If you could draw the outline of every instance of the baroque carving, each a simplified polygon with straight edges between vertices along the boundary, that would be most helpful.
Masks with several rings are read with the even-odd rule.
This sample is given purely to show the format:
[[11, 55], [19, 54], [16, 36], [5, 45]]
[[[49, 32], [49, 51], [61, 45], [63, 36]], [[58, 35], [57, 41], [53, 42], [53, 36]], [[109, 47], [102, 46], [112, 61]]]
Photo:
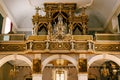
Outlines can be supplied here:
[[82, 58], [78, 60], [78, 70], [80, 73], [83, 72], [87, 72], [87, 59], [82, 59]]
[[76, 3], [46, 3], [44, 4], [45, 8], [46, 15], [44, 16], [39, 15], [39, 12], [37, 12], [41, 9], [38, 7], [36, 9], [36, 13], [33, 17], [32, 21], [34, 26], [33, 29], [33, 35], [39, 35], [39, 31], [41, 31], [44, 27], [46, 30], [46, 32], [49, 37], [49, 40], [54, 41], [69, 41], [73, 38], [70, 36], [74, 34], [73, 33], [76, 29], [76, 27], [80, 29], [79, 31], [80, 31], [82, 35], [86, 35], [87, 33], [87, 27], [88, 17], [85, 13], [85, 8], [83, 8], [82, 15], [81, 13], [78, 17], [74, 15], [76, 7], [77, 6]]
[[95, 44], [95, 50], [98, 51], [120, 51], [120, 44]]
[[52, 50], [70, 50], [71, 49], [71, 45], [70, 42], [50, 42], [50, 46], [49, 49]]
[[46, 43], [44, 42], [33, 42], [33, 44], [32, 49], [35, 50], [42, 50], [46, 49]]
[[33, 73], [41, 73], [42, 65], [41, 64], [41, 60], [37, 59], [33, 59]]
[[75, 42], [75, 45], [74, 43], [75, 50], [88, 50], [88, 43], [86, 42]]
[[14, 44], [8, 43], [10, 44], [0, 44], [0, 51], [25, 51], [26, 49], [26, 44], [17, 44], [19, 43]]
[[[54, 53], [54, 50], [61, 52], [59, 51], [67, 50], [66, 52], [70, 53], [71, 52], [82, 53], [82, 51], [86, 52], [91, 51], [91, 52], [95, 50], [96, 52], [99, 51], [106, 51], [113, 52], [111, 51], [119, 52], [120, 50], [120, 44], [119, 39], [120, 41], [120, 35], [118, 34], [99, 34], [95, 35], [96, 37], [96, 41], [93, 41], [93, 36], [89, 35], [85, 35], [87, 34], [87, 28], [88, 17], [85, 12], [85, 7], [78, 16], [75, 16], [76, 3], [44, 3], [46, 15], [45, 16], [41, 16], [39, 13], [40, 8], [38, 7], [36, 8], [36, 12], [32, 19], [33, 25], [33, 35], [29, 36], [25, 44], [25, 35], [15, 34], [4, 35], [0, 35], [0, 51], [25, 51], [25, 49], [27, 53], [27, 49], [29, 51], [33, 51], [31, 50], [38, 52], [36, 51], [40, 52], [39, 51], [44, 53], [46, 51], [47, 53], [47, 51], [52, 53], [52, 49]], [[115, 43], [113, 43], [111, 44], [110, 45], [108, 40], [110, 40]], [[17, 42], [15, 41], [20, 41], [24, 43], [22, 44], [21, 42], [20, 44]], [[7, 35], [8, 40], [4, 40]], [[103, 40], [107, 40], [105, 42], [101, 42]], [[44, 36], [43, 34], [44, 32]], [[100, 40], [101, 40], [100, 42], [99, 41]], [[97, 41], [98, 40], [98, 43]], [[116, 41], [118, 42], [115, 42]]]

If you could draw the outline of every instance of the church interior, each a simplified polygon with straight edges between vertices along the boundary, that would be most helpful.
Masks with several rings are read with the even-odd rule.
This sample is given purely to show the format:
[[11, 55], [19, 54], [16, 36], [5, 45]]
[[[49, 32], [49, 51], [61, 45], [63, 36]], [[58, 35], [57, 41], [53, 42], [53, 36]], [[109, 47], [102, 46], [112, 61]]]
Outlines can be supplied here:
[[72, 0], [74, 1], [66, 0], [0, 0], [0, 80], [120, 80], [120, 22], [120, 0]]

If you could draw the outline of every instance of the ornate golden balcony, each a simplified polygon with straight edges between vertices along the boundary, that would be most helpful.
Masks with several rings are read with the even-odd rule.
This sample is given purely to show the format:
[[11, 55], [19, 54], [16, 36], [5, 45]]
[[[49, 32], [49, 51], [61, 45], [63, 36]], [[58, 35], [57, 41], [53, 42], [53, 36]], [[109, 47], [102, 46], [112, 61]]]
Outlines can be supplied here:
[[[0, 36], [0, 38], [6, 36], [14, 37], [14, 39], [6, 40], [7, 39], [2, 39], [0, 42], [0, 53], [4, 53], [5, 52], [9, 53], [13, 52], [26, 53], [87, 53], [85, 54], [89, 53], [104, 52], [118, 52], [119, 54], [120, 50], [120, 40], [116, 38], [115, 37], [115, 41], [112, 37], [112, 39], [109, 39], [109, 38], [105, 40], [106, 39], [101, 40], [100, 38], [99, 40], [99, 34], [97, 34], [96, 39], [97, 40], [93, 40], [93, 37], [90, 35], [75, 35], [71, 36], [72, 38], [71, 40], [67, 41], [53, 41], [49, 40], [49, 39], [48, 35], [43, 35], [39, 36], [41, 35], [35, 36], [29, 36], [28, 39], [25, 40], [24, 36], [20, 34], [21, 35], [17, 34], [11, 35], [12, 34], [8, 35], [4, 35]], [[111, 37], [104, 34], [103, 38], [107, 36], [107, 37]], [[118, 33], [117, 36], [119, 36]], [[101, 33], [100, 36], [101, 38]], [[115, 33], [114, 35], [116, 36]]]

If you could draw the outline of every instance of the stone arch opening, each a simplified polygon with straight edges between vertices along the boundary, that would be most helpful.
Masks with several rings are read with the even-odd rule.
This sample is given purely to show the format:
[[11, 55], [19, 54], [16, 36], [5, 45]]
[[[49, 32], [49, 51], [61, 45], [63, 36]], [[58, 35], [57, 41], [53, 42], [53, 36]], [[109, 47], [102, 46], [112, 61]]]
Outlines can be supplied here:
[[[88, 76], [90, 76], [91, 74], [96, 76], [96, 79], [100, 79], [103, 78], [101, 75], [101, 70], [104, 70], [105, 72], [104, 73], [106, 73], [106, 72], [111, 72], [111, 71], [108, 71], [109, 69], [108, 67], [111, 67], [111, 66], [106, 66], [106, 67], [103, 67], [103, 65], [104, 63], [113, 62], [120, 66], [120, 59], [117, 57], [113, 55], [109, 55], [109, 54], [102, 54], [102, 55], [97, 55], [93, 57], [90, 60], [88, 60], [88, 72], [89, 73]], [[107, 80], [109, 78], [111, 78], [107, 76], [107, 77], [104, 77], [104, 80]], [[89, 77], [88, 77], [89, 78]], [[108, 78], [107, 78], [108, 77]], [[89, 80], [89, 79], [88, 80]]]
[[[74, 77], [74, 79], [72, 80], [77, 80], [78, 79], [77, 76], [78, 76], [77, 73], [77, 60], [74, 59], [74, 58], [67, 55], [61, 54], [60, 55], [58, 54], [50, 56], [49, 57], [45, 59], [42, 63], [42, 78], [46, 80], [49, 79], [53, 78], [52, 79], [52, 80], [56, 80], [56, 79], [60, 73], [61, 76], [62, 74], [61, 78], [63, 78], [64, 75], [64, 80], [71, 79], [73, 75]], [[44, 76], [48, 75], [47, 76], [47, 77]]]
[[[53, 55], [49, 57], [42, 62], [42, 71], [44, 69], [47, 64], [51, 61], [56, 60], [54, 59], [59, 59], [60, 57], [59, 55]], [[77, 60], [76, 60], [73, 58], [67, 55], [61, 55], [61, 58], [62, 59], [63, 59], [70, 61], [77, 69]]]
[[[11, 60], [15, 60], [15, 55], [8, 55], [10, 56], [6, 56], [1, 59], [0, 60], [0, 67], [7, 62]], [[21, 60], [25, 62], [32, 68], [32, 61], [30, 61], [27, 57], [20, 55], [16, 55], [16, 59]]]
[[30, 59], [22, 55], [19, 55], [15, 54], [13, 55], [9, 55], [4, 57], [0, 59], [0, 65], [1, 73], [2, 73], [6, 74], [1, 76], [4, 76], [0, 78], [2, 80], [10, 80], [15, 79], [16, 80], [20, 79], [21, 80], [25, 80], [26, 79], [26, 75], [29, 75], [32, 79], [32, 63]]
[[105, 54], [101, 54], [103, 55], [98, 55], [93, 57], [89, 60], [88, 61], [88, 67], [94, 62], [98, 60], [103, 60], [101, 59], [110, 60], [116, 63], [120, 66], [120, 59], [117, 57], [113, 55]]

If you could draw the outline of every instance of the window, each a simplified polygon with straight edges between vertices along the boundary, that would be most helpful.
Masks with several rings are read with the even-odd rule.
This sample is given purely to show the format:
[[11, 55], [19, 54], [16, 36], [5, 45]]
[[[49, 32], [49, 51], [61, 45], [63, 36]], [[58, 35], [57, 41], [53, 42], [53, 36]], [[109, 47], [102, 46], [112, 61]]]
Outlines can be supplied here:
[[5, 41], [9, 41], [9, 37], [10, 39], [9, 35], [4, 35], [3, 41], [4, 40]]
[[11, 21], [7, 16], [6, 21], [4, 33], [6, 34], [10, 32], [11, 26]]
[[53, 70], [53, 75], [54, 79], [52, 80], [67, 80], [67, 70], [63, 69], [57, 69]]
[[0, 35], [2, 32], [2, 27], [3, 21], [3, 17], [0, 13]]
[[56, 73], [56, 80], [65, 80], [65, 72], [61, 70], [57, 70]]
[[120, 13], [118, 16], [118, 25], [119, 23], [118, 28], [118, 32], [120, 32]]

